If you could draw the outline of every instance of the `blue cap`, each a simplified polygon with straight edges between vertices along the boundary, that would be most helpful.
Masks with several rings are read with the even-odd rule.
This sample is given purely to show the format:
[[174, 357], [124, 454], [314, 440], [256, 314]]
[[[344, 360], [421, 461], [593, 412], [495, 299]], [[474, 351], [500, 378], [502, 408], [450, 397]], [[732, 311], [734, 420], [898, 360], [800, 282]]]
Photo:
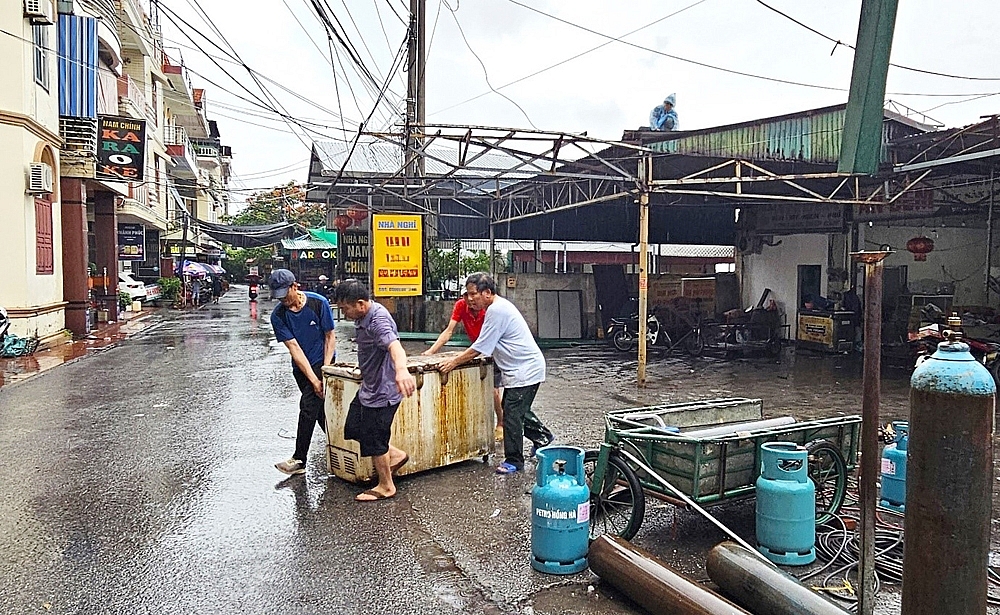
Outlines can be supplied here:
[[290, 270], [284, 269], [276, 269], [271, 272], [268, 283], [272, 296], [277, 299], [283, 299], [287, 294], [292, 284], [296, 282], [295, 276]]

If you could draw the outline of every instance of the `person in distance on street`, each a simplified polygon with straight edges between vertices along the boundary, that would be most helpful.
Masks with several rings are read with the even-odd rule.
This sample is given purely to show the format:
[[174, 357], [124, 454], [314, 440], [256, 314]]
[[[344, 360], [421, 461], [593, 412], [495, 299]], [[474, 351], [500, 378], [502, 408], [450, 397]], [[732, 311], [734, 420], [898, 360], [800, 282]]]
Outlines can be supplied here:
[[278, 470], [289, 475], [304, 474], [308, 451], [316, 423], [325, 431], [324, 394], [322, 367], [333, 363], [336, 356], [335, 324], [330, 304], [326, 298], [315, 293], [301, 291], [292, 272], [286, 269], [276, 269], [271, 272], [268, 283], [274, 298], [280, 301], [271, 314], [270, 320], [277, 341], [284, 343], [291, 355], [293, 376], [301, 393], [295, 450], [291, 458], [274, 465]]
[[540, 383], [545, 379], [545, 360], [522, 315], [512, 303], [496, 294], [496, 285], [492, 277], [485, 273], [473, 273], [466, 280], [467, 299], [473, 308], [487, 311], [477, 342], [458, 356], [439, 365], [441, 373], [447, 373], [480, 354], [493, 357], [495, 366], [501, 373], [501, 381], [504, 391], [502, 400], [504, 428], [503, 438], [505, 459], [496, 469], [497, 474], [510, 474], [523, 470], [524, 459], [522, 438], [526, 437], [533, 442], [535, 449], [549, 445], [554, 439], [553, 434], [532, 411], [531, 407]]
[[404, 397], [409, 397], [416, 389], [416, 380], [408, 371], [406, 354], [400, 342], [396, 323], [386, 308], [371, 299], [368, 289], [358, 280], [345, 280], [336, 287], [336, 302], [344, 317], [355, 321], [358, 364], [362, 378], [361, 385], [349, 408], [345, 422], [344, 437], [359, 442], [361, 457], [371, 457], [378, 477], [378, 485], [355, 496], [357, 502], [370, 502], [395, 497], [396, 489], [392, 475], [410, 459], [406, 452], [390, 444], [391, 428], [397, 410]]

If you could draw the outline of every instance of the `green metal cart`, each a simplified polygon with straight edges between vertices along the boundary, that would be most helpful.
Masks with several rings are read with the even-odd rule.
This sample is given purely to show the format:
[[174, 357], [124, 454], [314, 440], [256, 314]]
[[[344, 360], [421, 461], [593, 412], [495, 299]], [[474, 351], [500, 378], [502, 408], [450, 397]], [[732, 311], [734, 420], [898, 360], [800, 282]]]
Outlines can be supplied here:
[[809, 451], [809, 475], [816, 487], [817, 524], [826, 521], [841, 508], [846, 494], [848, 475], [855, 467], [859, 446], [861, 416], [855, 415], [797, 422], [790, 418], [771, 420], [742, 431], [739, 426], [763, 421], [763, 403], [760, 399], [728, 398], [612, 411], [606, 415], [605, 438], [599, 449], [587, 451], [585, 457], [587, 478], [591, 491], [591, 538], [611, 533], [629, 540], [639, 531], [645, 511], [645, 494], [681, 506], [705, 506], [754, 495], [756, 479], [759, 475], [761, 444], [777, 440], [805, 445]]

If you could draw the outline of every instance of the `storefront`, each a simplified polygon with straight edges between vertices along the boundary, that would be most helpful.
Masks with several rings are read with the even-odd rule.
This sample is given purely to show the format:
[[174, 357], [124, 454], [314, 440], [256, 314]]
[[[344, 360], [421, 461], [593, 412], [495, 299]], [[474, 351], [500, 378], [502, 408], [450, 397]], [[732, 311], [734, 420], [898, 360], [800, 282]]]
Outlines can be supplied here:
[[335, 278], [337, 259], [336, 246], [336, 234], [323, 232], [312, 229], [308, 237], [282, 240], [282, 253], [289, 269], [295, 274], [296, 278], [305, 289], [313, 290], [319, 288], [321, 275], [331, 280]]

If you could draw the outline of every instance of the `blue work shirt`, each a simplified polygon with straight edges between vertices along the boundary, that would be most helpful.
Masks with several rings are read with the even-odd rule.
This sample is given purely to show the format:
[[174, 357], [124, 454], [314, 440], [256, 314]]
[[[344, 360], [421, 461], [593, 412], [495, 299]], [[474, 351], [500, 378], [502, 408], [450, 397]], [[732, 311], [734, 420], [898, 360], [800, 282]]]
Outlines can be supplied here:
[[[334, 329], [335, 325], [331, 308], [327, 299], [321, 295], [306, 291], [307, 302], [297, 313], [279, 304], [271, 313], [270, 322], [278, 342], [284, 342], [295, 339], [303, 351], [310, 365], [322, 364], [324, 359], [325, 339], [326, 333]], [[317, 300], [322, 304], [319, 315], [309, 306], [309, 299]], [[283, 310], [285, 319], [280, 315]]]
[[395, 366], [388, 350], [390, 344], [399, 339], [397, 325], [388, 310], [381, 304], [371, 301], [367, 312], [362, 318], [355, 321], [356, 333], [356, 342], [358, 349], [358, 363], [362, 376], [362, 383], [358, 393], [358, 399], [364, 407], [383, 407], [401, 402], [403, 398], [395, 383]]

